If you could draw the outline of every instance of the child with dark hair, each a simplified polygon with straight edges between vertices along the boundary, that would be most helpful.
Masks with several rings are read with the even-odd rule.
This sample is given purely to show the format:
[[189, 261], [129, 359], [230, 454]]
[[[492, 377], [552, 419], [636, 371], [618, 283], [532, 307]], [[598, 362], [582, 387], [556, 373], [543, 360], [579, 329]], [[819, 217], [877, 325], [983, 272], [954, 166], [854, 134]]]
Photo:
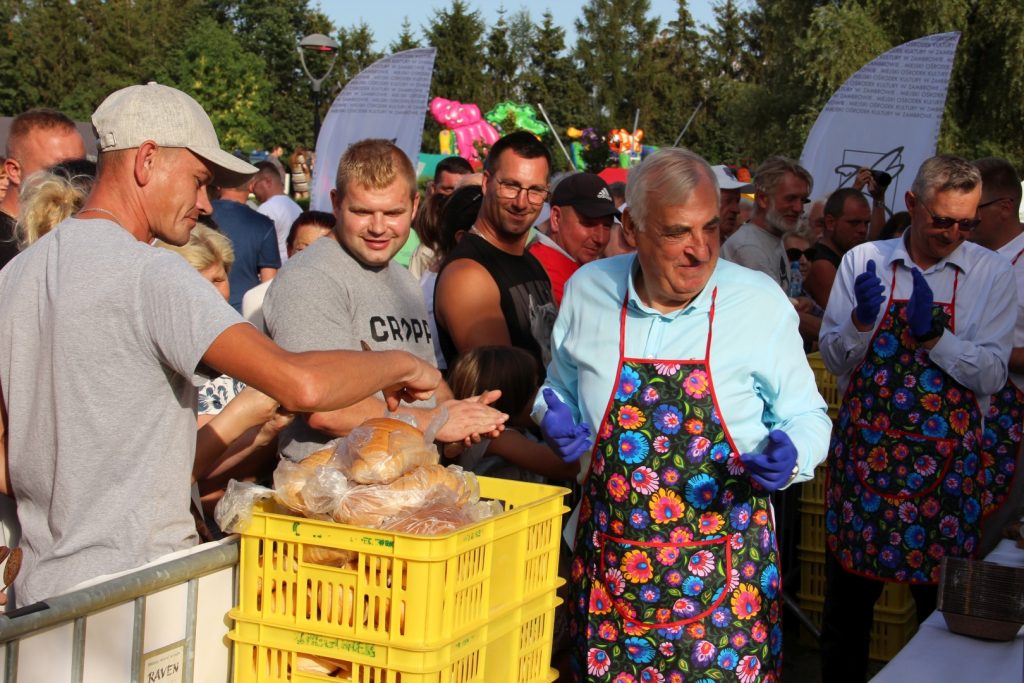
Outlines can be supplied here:
[[535, 358], [524, 350], [509, 346], [484, 346], [473, 349], [458, 357], [449, 370], [448, 381], [455, 398], [470, 398], [490, 389], [500, 388], [502, 395], [492, 406], [510, 416], [500, 440], [485, 439], [456, 455], [447, 448], [459, 448], [462, 444], [446, 446], [445, 456], [458, 458], [457, 464], [480, 475], [536, 482], [547, 480], [563, 482], [573, 479], [578, 471], [578, 463], [567, 464], [546, 445], [535, 437], [531, 431], [534, 426], [530, 413], [535, 395], [542, 381], [541, 370]]

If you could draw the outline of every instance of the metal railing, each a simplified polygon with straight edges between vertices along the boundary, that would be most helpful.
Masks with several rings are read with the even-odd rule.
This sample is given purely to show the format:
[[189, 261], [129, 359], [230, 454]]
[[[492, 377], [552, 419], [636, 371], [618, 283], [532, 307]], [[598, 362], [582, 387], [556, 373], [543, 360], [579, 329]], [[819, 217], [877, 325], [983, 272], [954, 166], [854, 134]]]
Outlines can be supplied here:
[[[31, 608], [28, 613], [0, 616], [0, 648], [4, 648], [2, 683], [18, 683], [19, 647], [22, 641], [54, 628], [73, 624], [70, 636], [70, 683], [84, 681], [87, 622], [89, 617], [113, 607], [133, 602], [134, 620], [132, 631], [130, 680], [134, 683], [140, 679], [143, 663], [147, 601], [147, 597], [173, 587], [186, 585], [184, 654], [182, 658], [180, 682], [191, 683], [194, 679], [194, 659], [196, 644], [199, 580], [203, 577], [229, 568], [232, 572], [232, 597], [237, 588], [238, 539], [234, 538], [226, 542], [211, 544], [191, 554], [113, 578], [107, 581], [52, 598]], [[203, 681], [210, 680], [204, 672]]]

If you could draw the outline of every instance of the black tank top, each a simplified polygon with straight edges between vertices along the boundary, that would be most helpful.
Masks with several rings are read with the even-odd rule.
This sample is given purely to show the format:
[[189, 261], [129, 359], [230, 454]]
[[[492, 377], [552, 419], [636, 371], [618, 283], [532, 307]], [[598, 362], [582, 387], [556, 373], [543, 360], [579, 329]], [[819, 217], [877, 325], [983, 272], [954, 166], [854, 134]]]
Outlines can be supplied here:
[[[450, 263], [460, 259], [469, 259], [478, 263], [486, 269], [497, 284], [500, 294], [500, 307], [507, 326], [512, 346], [524, 349], [535, 356], [543, 369], [550, 359], [550, 336], [557, 310], [554, 302], [550, 280], [539, 261], [528, 252], [518, 256], [502, 251], [477, 234], [467, 233], [446, 259], [438, 273], [438, 281], [443, 276], [444, 270]], [[438, 334], [442, 352], [450, 368], [458, 354], [450, 335], [440, 320], [437, 320]], [[435, 289], [435, 312], [437, 306]]]
[[826, 260], [838, 269], [841, 262], [842, 257], [827, 246], [819, 242], [819, 243], [815, 245], [815, 252], [812, 261], [822, 260]]

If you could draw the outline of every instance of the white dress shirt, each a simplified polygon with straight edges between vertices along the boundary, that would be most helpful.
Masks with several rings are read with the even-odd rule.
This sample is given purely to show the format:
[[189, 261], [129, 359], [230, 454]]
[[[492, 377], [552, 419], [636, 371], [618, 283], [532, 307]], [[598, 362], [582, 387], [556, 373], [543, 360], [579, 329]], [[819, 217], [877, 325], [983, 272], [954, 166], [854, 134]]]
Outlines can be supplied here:
[[[1013, 348], [1019, 348], [1024, 347], [1024, 257], [1021, 253], [1024, 248], [1024, 231], [995, 252], [1004, 256], [1011, 261], [1017, 289], [1018, 299], [1018, 311], [1013, 340]], [[1018, 388], [1024, 389], [1024, 374], [1010, 372], [1010, 377]], [[1016, 263], [1012, 262], [1016, 257]]]
[[[983, 414], [987, 408], [989, 396], [1003, 387], [1007, 376], [1007, 362], [1012, 345], [1018, 307], [1016, 287], [1010, 265], [1006, 258], [974, 243], [964, 242], [950, 255], [922, 273], [933, 293], [935, 304], [952, 302], [956, 283], [954, 332], [947, 328], [929, 354], [930, 360], [958, 382], [976, 394]], [[916, 268], [904, 246], [909, 230], [902, 238], [864, 243], [847, 252], [841, 262], [823, 319], [819, 339], [821, 353], [828, 369], [838, 376], [838, 390], [844, 394], [853, 370], [863, 359], [886, 310], [895, 266], [895, 299], [909, 299], [912, 292], [912, 268]], [[850, 316], [856, 305], [853, 281], [864, 271], [869, 260], [873, 259], [886, 296], [872, 329], [861, 333], [854, 325]]]

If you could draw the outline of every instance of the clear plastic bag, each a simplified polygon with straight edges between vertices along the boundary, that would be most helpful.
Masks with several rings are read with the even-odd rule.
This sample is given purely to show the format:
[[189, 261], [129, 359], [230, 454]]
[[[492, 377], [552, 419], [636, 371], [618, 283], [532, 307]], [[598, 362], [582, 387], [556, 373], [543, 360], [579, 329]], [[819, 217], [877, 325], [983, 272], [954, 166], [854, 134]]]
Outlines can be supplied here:
[[422, 432], [407, 422], [396, 418], [374, 418], [365, 422], [352, 430], [348, 436], [339, 444], [335, 458], [338, 468], [354, 483], [375, 485], [388, 484], [421, 465], [439, 462], [440, 456], [433, 443], [426, 440]]
[[258, 501], [273, 498], [275, 494], [274, 490], [249, 482], [240, 482], [233, 479], [228, 482], [225, 493], [215, 507], [214, 516], [216, 522], [220, 529], [227, 533], [233, 533], [244, 530], [251, 521], [253, 507]]
[[461, 508], [450, 503], [431, 502], [417, 509], [394, 518], [388, 521], [383, 528], [388, 530], [424, 536], [434, 536], [449, 533], [472, 523], [472, 518]]

